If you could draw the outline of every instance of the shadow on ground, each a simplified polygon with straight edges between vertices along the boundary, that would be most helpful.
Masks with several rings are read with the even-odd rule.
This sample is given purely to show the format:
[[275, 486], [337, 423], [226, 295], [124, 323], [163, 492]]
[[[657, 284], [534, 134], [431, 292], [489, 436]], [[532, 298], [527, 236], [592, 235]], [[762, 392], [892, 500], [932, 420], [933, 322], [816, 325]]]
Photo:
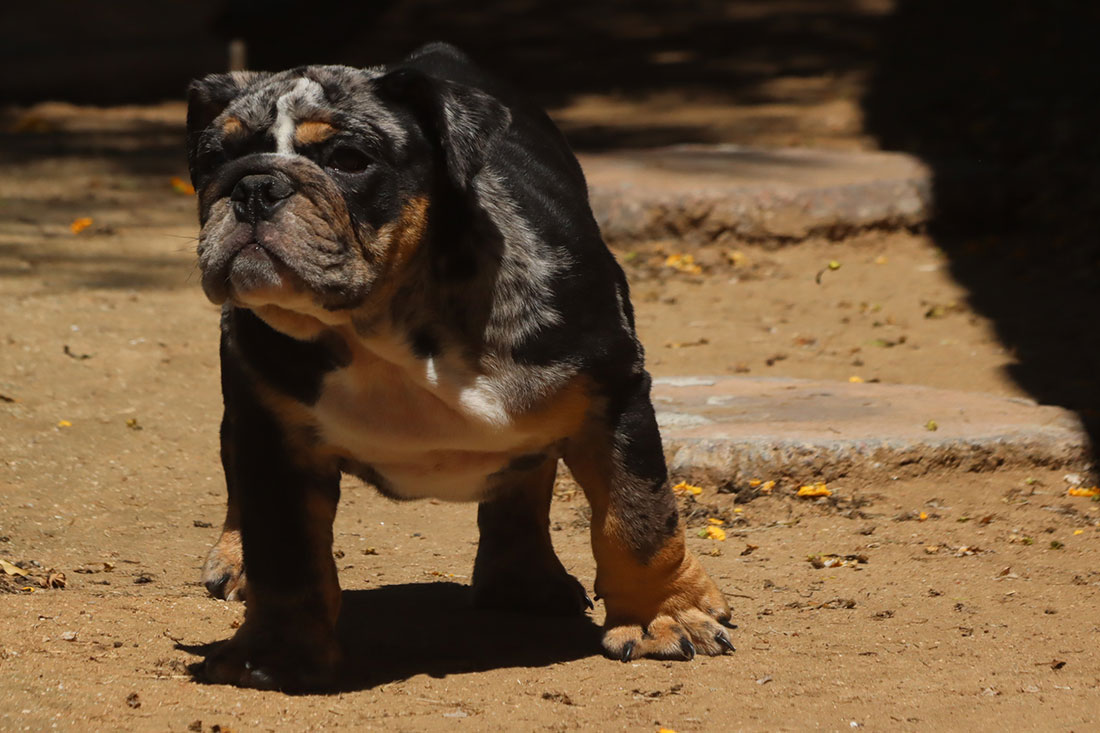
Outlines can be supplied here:
[[[338, 631], [345, 660], [340, 686], [331, 693], [366, 689], [424, 674], [435, 678], [508, 667], [542, 667], [592, 656], [600, 652], [600, 629], [587, 617], [558, 618], [491, 612], [472, 608], [468, 586], [452, 583], [396, 584], [368, 590], [344, 591]], [[218, 644], [196, 646], [178, 645], [179, 649], [204, 657], [214, 650]], [[204, 682], [200, 663], [192, 668], [196, 681]]]
[[885, 148], [913, 153], [932, 166], [937, 212], [928, 229], [950, 260], [953, 275], [969, 290], [970, 304], [995, 322], [998, 336], [1016, 358], [1010, 375], [1039, 401], [1076, 410], [1086, 424], [1093, 446], [1100, 445], [1100, 180], [1099, 96], [1091, 91], [1100, 75], [1100, 54], [1096, 54], [1095, 29], [1100, 26], [1100, 5], [1072, 0], [1038, 3], [1027, 0], [976, 0], [961, 6], [948, 0], [902, 0], [882, 28], [871, 84], [863, 101], [867, 126]]

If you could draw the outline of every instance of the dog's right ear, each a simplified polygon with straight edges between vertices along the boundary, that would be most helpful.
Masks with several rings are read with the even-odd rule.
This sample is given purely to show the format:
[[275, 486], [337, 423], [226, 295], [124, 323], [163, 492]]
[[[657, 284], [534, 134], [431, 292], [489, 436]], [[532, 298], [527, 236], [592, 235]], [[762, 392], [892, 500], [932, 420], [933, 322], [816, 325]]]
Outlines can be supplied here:
[[187, 97], [188, 103], [186, 127], [188, 157], [193, 183], [196, 162], [202, 133], [228, 106], [231, 102], [256, 83], [271, 75], [267, 72], [236, 71], [222, 74], [211, 74], [190, 84]]

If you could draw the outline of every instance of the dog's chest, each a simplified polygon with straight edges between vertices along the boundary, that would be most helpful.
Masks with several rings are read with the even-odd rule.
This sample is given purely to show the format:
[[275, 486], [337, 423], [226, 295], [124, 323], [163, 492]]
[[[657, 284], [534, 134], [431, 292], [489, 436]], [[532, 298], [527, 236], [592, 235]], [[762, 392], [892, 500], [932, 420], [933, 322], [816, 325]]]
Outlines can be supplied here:
[[493, 485], [492, 478], [518, 456], [541, 450], [548, 438], [536, 430], [523, 430], [510, 414], [503, 392], [491, 378], [473, 373], [446, 359], [416, 359], [398, 352], [383, 355], [359, 347], [349, 365], [325, 375], [320, 397], [311, 409], [321, 440], [339, 455], [370, 467], [386, 484], [385, 490], [407, 498], [432, 497], [459, 501], [480, 500]]

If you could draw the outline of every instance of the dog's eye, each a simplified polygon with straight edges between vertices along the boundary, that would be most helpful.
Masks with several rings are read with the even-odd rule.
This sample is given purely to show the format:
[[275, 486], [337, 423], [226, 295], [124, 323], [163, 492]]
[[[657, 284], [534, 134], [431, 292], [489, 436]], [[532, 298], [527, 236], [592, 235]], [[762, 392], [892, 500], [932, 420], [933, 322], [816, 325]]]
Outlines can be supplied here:
[[372, 161], [363, 153], [354, 147], [342, 146], [335, 149], [328, 158], [327, 162], [327, 166], [348, 173], [355, 173], [363, 171], [370, 166]]

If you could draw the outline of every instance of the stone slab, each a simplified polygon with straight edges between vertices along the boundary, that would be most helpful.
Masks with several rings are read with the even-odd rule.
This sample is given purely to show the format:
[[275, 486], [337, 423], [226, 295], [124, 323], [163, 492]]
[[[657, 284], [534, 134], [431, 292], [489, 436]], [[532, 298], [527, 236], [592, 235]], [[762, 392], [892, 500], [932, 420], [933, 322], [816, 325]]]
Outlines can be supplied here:
[[731, 145], [684, 145], [671, 147], [579, 156], [588, 181], [593, 210], [606, 240], [616, 242], [669, 238], [699, 244], [728, 241], [796, 242], [817, 235], [838, 237], [871, 228], [894, 229], [917, 227], [927, 221], [931, 213], [931, 174], [928, 168], [910, 155], [882, 152], [845, 152], [804, 149], [768, 149]]
[[1088, 440], [1079, 419], [1070, 411], [1019, 399], [917, 386], [738, 377], [684, 377], [655, 379], [652, 393], [671, 471], [679, 475], [704, 474], [717, 483], [737, 483], [753, 478], [791, 477], [801, 481], [824, 480], [853, 476], [914, 476], [945, 468], [974, 471], [1033, 466], [1085, 468], [1089, 459]]

